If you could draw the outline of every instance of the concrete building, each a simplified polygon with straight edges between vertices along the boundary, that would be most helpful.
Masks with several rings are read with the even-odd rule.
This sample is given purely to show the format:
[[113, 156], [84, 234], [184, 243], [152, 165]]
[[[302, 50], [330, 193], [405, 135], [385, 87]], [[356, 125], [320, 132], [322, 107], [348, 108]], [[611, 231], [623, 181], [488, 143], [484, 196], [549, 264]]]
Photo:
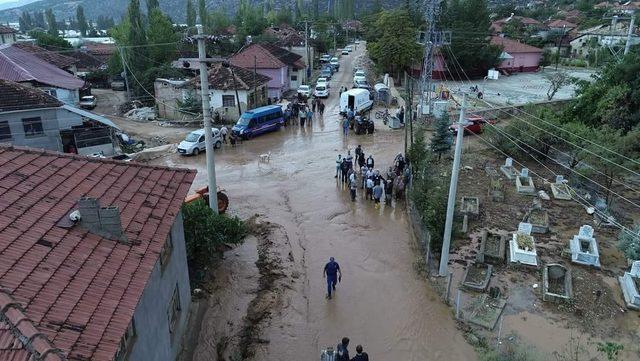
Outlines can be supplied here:
[[196, 90], [192, 82], [187, 79], [169, 79], [159, 78], [154, 81], [154, 93], [156, 100], [156, 105], [159, 118], [180, 120], [186, 117], [191, 117], [186, 105], [190, 104], [194, 106], [194, 110], [200, 112], [201, 106], [200, 92]]
[[[299, 79], [304, 79], [305, 75], [306, 66], [301, 56], [285, 49], [272, 44], [251, 44], [230, 59], [231, 64], [242, 68], [251, 69], [256, 69], [258, 73], [266, 76], [270, 78], [268, 86], [268, 97], [281, 99], [287, 90], [296, 90], [299, 83]], [[292, 84], [291, 79], [295, 79]]]
[[52, 96], [38, 89], [12, 82], [0, 80], [0, 143], [7, 142], [15, 145], [52, 150], [62, 152], [78, 153], [82, 155], [101, 154], [107, 156], [114, 155], [114, 142], [113, 131], [119, 128], [107, 118], [64, 104]]
[[32, 86], [47, 92], [66, 104], [75, 105], [79, 102], [80, 93], [86, 89], [84, 81], [33, 54], [18, 47], [9, 45], [2, 45], [0, 48], [0, 79], [16, 82]]
[[16, 37], [17, 31], [14, 29], [10, 27], [4, 25], [0, 25], [0, 45], [10, 45], [16, 42]]
[[84, 157], [47, 151], [0, 145], [0, 189], [4, 189], [0, 197], [0, 231], [3, 247], [0, 260], [0, 360], [11, 360], [174, 361], [182, 347], [182, 339], [186, 331], [191, 297], [181, 207], [195, 176], [195, 171]]
[[[306, 47], [304, 33], [297, 30], [286, 24], [283, 24], [279, 26], [272, 26], [264, 30], [264, 34], [269, 37], [276, 39], [275, 45], [282, 47], [293, 53], [301, 56], [304, 63], [313, 69], [315, 56], [315, 49], [309, 43]], [[305, 71], [301, 72], [303, 73], [297, 72], [290, 74], [290, 88], [295, 89], [300, 85], [308, 83], [310, 75]]]
[[491, 44], [494, 45], [501, 46], [503, 50], [501, 56], [502, 63], [496, 68], [504, 72], [531, 72], [539, 70], [539, 63], [542, 56], [543, 50], [505, 37], [495, 36], [491, 36]]
[[[578, 57], [582, 58], [587, 57], [590, 51], [595, 50], [599, 48], [619, 45], [621, 46], [626, 43], [628, 32], [629, 23], [619, 22], [613, 29], [611, 24], [605, 25], [601, 25], [587, 29], [582, 31], [578, 31], [576, 37], [570, 41], [571, 53], [571, 57]], [[630, 44], [635, 45], [640, 44], [640, 37], [637, 31], [633, 31]]]

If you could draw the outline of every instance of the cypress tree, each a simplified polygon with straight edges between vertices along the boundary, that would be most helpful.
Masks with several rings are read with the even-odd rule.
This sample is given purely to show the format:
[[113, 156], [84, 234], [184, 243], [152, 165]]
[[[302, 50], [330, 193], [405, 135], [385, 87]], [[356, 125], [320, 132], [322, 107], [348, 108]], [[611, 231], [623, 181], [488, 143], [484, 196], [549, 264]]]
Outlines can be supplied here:
[[449, 129], [451, 124], [448, 112], [444, 112], [442, 116], [437, 119], [436, 130], [432, 137], [430, 146], [432, 151], [438, 154], [438, 160], [440, 160], [442, 155], [450, 150], [452, 145], [452, 134]]

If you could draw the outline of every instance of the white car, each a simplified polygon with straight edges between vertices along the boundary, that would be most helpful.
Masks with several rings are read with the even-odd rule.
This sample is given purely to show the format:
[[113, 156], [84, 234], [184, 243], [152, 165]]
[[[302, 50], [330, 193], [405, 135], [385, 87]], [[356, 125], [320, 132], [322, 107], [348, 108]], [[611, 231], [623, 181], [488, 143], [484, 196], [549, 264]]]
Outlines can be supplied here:
[[349, 52], [352, 52], [353, 50], [354, 49], [350, 46], [348, 46], [343, 49]]
[[323, 85], [327, 87], [328, 88], [330, 88], [330, 84], [328, 79], [324, 77], [319, 77], [317, 80], [316, 85]]
[[354, 74], [354, 80], [357, 76], [358, 77], [366, 78], [366, 72], [363, 70], [357, 70]]
[[[205, 134], [205, 129], [199, 129], [188, 134], [185, 139], [179, 143], [177, 150], [179, 154], [184, 155], [198, 155], [201, 151], [206, 151]], [[214, 149], [220, 148], [222, 144], [222, 140], [220, 132], [218, 128], [212, 128], [212, 132], [213, 138]]]
[[309, 97], [311, 93], [311, 89], [309, 85], [300, 85], [297, 90], [297, 94], [301, 95], [305, 97]]
[[337, 69], [339, 69], [340, 65], [339, 60], [337, 57], [333, 57], [332, 59], [331, 57], [330, 64], [331, 66]]
[[362, 78], [356, 78], [355, 80], [354, 78], [353, 87], [356, 88], [364, 88], [369, 89], [370, 87], [366, 79]]
[[86, 109], [94, 109], [97, 105], [97, 98], [94, 96], [82, 96], [79, 103], [80, 107]]
[[327, 86], [320, 84], [322, 85], [316, 85], [314, 93], [314, 96], [317, 98], [325, 98], [329, 97], [329, 90]]
[[341, 52], [341, 55], [349, 55], [349, 51], [345, 49], [346, 50], [342, 50]]

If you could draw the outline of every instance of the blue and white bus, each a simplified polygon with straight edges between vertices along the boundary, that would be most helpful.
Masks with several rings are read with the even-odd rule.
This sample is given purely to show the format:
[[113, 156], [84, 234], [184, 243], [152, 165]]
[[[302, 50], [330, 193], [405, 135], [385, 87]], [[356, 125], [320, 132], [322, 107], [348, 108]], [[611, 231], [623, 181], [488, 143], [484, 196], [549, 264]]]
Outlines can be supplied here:
[[261, 134], [278, 129], [285, 124], [282, 108], [278, 105], [269, 105], [249, 110], [243, 113], [236, 125], [232, 128], [232, 132], [236, 135], [245, 139], [248, 139]]

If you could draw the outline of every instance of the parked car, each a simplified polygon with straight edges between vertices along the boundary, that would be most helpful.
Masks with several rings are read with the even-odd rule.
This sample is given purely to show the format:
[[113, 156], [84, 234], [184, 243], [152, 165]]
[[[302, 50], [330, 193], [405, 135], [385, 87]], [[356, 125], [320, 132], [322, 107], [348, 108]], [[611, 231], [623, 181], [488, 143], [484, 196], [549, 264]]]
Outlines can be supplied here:
[[274, 131], [285, 125], [285, 122], [282, 107], [278, 105], [269, 105], [245, 111], [238, 120], [236, 124], [232, 129], [233, 134], [244, 139], [249, 139], [253, 137], [270, 131]]
[[[484, 125], [488, 123], [491, 124], [495, 124], [495, 120], [488, 120], [478, 115], [469, 115], [466, 119], [468, 124], [465, 126], [464, 131], [465, 134], [479, 134], [483, 132]], [[449, 129], [454, 135], [457, 135], [458, 127], [452, 124]]]
[[301, 95], [308, 98], [311, 94], [311, 89], [309, 85], [300, 85], [297, 90], [297, 94]]
[[[188, 134], [184, 140], [179, 143], [177, 150], [179, 154], [184, 155], [198, 155], [201, 151], [206, 151], [205, 134], [205, 129], [199, 129], [192, 132]], [[222, 144], [222, 139], [218, 128], [212, 128], [212, 132], [213, 138], [214, 149], [220, 148]]]
[[323, 84], [319, 84], [315, 86], [314, 96], [318, 98], [328, 98], [330, 94], [329, 92], [329, 88], [325, 85]]
[[320, 73], [320, 77], [325, 77], [323, 78], [331, 79], [332, 75], [332, 72], [330, 68], [324, 68]]
[[331, 57], [332, 56], [328, 54], [324, 54], [319, 58], [319, 62], [322, 63], [326, 63], [330, 62]]
[[330, 88], [329, 80], [328, 79], [323, 77], [319, 77], [316, 82], [316, 85], [321, 85], [321, 84], [327, 87], [328, 88]]
[[115, 91], [124, 91], [126, 87], [125, 82], [122, 80], [115, 80], [111, 82], [111, 89]]
[[345, 49], [341, 51], [341, 55], [349, 55], [349, 51]]
[[353, 51], [353, 47], [352, 46], [348, 46], [343, 49], [349, 51], [347, 52], [351, 52]]
[[357, 77], [361, 77], [366, 78], [366, 71], [359, 69], [354, 72], [354, 78]]
[[371, 89], [371, 87], [367, 81], [365, 80], [367, 79], [357, 78], [359, 79], [354, 79], [353, 86], [355, 88], [367, 89], [367, 90]]
[[339, 70], [340, 66], [339, 59], [336, 57], [332, 57], [330, 61], [330, 65], [337, 71]]
[[97, 105], [97, 99], [96, 97], [91, 95], [92, 96], [82, 96], [79, 103], [80, 107], [86, 109], [94, 109]]

